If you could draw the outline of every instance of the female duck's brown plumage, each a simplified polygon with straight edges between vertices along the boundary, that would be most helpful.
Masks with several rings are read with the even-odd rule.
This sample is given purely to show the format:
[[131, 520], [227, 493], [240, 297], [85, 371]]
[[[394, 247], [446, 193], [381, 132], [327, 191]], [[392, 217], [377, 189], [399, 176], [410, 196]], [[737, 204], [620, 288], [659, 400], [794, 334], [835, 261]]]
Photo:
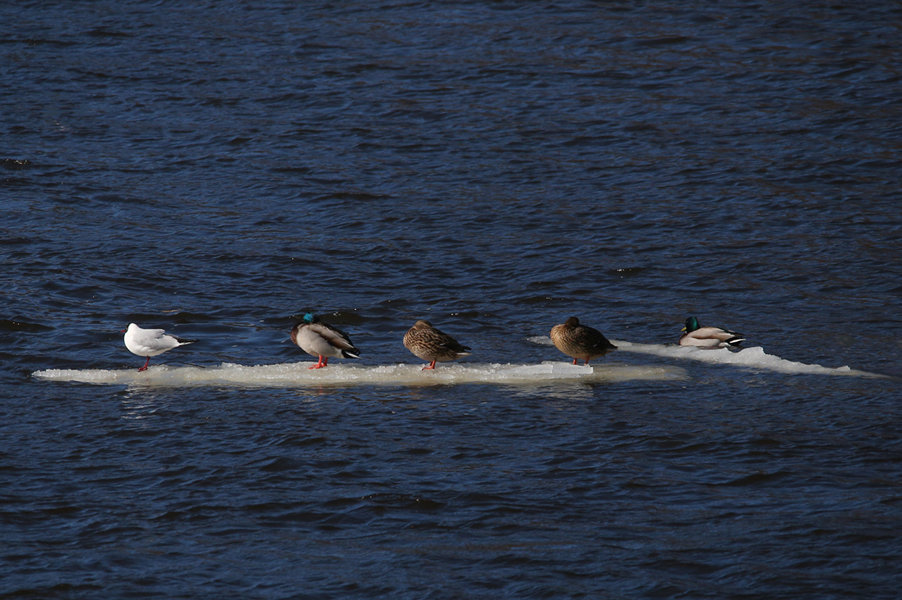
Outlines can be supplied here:
[[589, 360], [603, 356], [610, 351], [617, 348], [602, 333], [591, 327], [579, 324], [578, 317], [569, 317], [565, 323], [556, 325], [551, 329], [550, 336], [555, 346], [566, 355], [573, 357], [573, 365], [578, 364], [578, 359], [583, 359], [587, 365]]
[[470, 354], [470, 348], [462, 345], [449, 335], [444, 333], [431, 325], [428, 321], [418, 320], [405, 334], [403, 340], [404, 346], [419, 358], [431, 362], [422, 369], [434, 369], [436, 362], [451, 361]]

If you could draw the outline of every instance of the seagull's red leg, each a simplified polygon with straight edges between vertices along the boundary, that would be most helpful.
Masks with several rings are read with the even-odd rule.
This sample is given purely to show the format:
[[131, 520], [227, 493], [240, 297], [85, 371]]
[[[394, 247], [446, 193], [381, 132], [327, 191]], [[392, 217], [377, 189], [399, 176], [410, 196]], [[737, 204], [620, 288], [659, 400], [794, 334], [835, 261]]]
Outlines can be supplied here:
[[421, 370], [434, 370], [435, 368], [436, 360], [432, 360], [430, 364], [422, 368], [424, 369]]
[[578, 365], [578, 359], [576, 358], [574, 358], [572, 364], [573, 365]]
[[151, 357], [147, 356], [145, 364], [142, 367], [138, 369], [139, 372], [143, 372], [143, 371], [147, 370], [149, 362], [149, 358]]

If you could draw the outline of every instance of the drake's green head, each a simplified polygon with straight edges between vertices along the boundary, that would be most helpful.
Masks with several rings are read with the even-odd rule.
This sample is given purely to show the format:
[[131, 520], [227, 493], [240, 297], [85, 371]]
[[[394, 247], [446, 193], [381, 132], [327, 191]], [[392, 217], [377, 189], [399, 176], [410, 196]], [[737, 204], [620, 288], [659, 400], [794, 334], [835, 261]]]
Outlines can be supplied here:
[[309, 313], [304, 314], [303, 319], [302, 319], [304, 323], [308, 323], [309, 324], [314, 322], [315, 318], [313, 314], [308, 312]]
[[691, 332], [699, 329], [700, 327], [698, 320], [695, 316], [691, 316], [686, 319], [684, 327], [681, 331]]

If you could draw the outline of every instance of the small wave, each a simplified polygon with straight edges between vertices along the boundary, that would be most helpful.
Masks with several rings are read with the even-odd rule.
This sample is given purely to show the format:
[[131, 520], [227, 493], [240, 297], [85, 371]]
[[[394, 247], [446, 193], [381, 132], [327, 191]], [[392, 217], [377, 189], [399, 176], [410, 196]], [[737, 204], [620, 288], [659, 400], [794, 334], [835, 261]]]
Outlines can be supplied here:
[[[767, 354], [762, 347], [750, 347], [735, 352], [726, 348], [709, 349], [676, 345], [634, 343], [620, 340], [610, 340], [618, 347], [618, 351], [658, 356], [661, 357], [729, 365], [766, 370], [789, 374], [843, 375], [848, 376], [884, 378], [885, 375], [859, 370], [844, 366], [833, 368], [820, 365], [792, 361], [773, 355]], [[547, 345], [553, 344], [548, 336], [535, 336], [527, 339], [533, 343]]]
[[12, 332], [17, 331], [22, 331], [30, 333], [36, 333], [46, 331], [50, 331], [54, 328], [42, 324], [16, 320], [4, 319], [0, 319], [0, 331], [8, 331]]
[[421, 365], [400, 364], [375, 366], [331, 365], [326, 369], [310, 370], [307, 362], [249, 366], [227, 363], [212, 367], [156, 365], [143, 372], [132, 369], [51, 369], [33, 372], [35, 378], [52, 381], [98, 384], [121, 384], [139, 386], [222, 386], [287, 387], [372, 385], [444, 385], [474, 383], [503, 384], [545, 384], [557, 381], [602, 382], [616, 382], [640, 380], [660, 381], [681, 380], [686, 378], [685, 371], [677, 367], [659, 366], [635, 366], [611, 364], [588, 366], [573, 365], [561, 362], [545, 362], [538, 364], [467, 364], [441, 365], [433, 371], [423, 371]]

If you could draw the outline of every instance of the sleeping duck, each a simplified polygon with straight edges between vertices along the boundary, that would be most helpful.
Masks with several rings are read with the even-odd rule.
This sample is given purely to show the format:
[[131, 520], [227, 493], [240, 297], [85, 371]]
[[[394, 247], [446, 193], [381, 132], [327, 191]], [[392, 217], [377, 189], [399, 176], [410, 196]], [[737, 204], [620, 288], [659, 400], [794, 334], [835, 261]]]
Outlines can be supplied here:
[[573, 365], [578, 364], [578, 359], [583, 359], [586, 366], [590, 359], [601, 357], [610, 351], [617, 348], [602, 333], [591, 327], [580, 324], [578, 317], [569, 317], [564, 324], [555, 325], [550, 332], [551, 340], [560, 351], [569, 356], [573, 357]]
[[359, 358], [360, 351], [353, 344], [346, 333], [328, 324], [321, 321], [311, 313], [306, 313], [301, 322], [295, 325], [290, 333], [291, 341], [310, 355], [318, 357], [318, 362], [308, 369], [317, 369], [326, 367], [330, 357], [339, 358]]
[[682, 330], [684, 333], [679, 340], [679, 344], [685, 346], [694, 346], [708, 348], [731, 347], [738, 347], [745, 339], [744, 335], [721, 328], [711, 326], [705, 327], [700, 326], [698, 319], [694, 315], [686, 319], [685, 324]]
[[418, 358], [431, 362], [423, 370], [435, 369], [435, 362], [451, 361], [470, 354], [470, 348], [462, 345], [449, 335], [435, 328], [430, 322], [423, 320], [418, 320], [405, 334], [403, 338], [403, 345]]

